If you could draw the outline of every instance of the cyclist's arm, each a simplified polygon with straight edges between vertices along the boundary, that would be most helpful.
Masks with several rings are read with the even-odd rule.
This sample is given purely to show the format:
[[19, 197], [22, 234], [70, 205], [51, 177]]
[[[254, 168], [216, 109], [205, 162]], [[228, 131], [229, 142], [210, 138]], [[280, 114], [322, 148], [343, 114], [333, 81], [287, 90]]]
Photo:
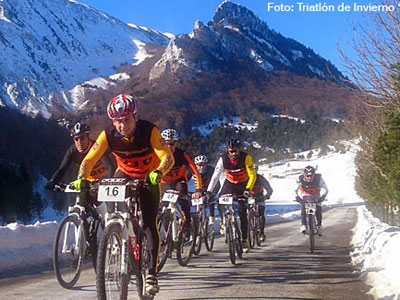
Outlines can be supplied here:
[[268, 181], [264, 176], [257, 174], [258, 180], [260, 180], [260, 182], [263, 187], [267, 192], [266, 197], [268, 198], [272, 195], [273, 191], [273, 190]]
[[222, 156], [218, 161], [213, 173], [212, 177], [208, 186], [207, 189], [208, 192], [213, 192], [214, 189], [217, 184], [218, 183], [219, 183], [220, 176], [222, 175], [225, 170], [223, 163]]
[[154, 127], [151, 134], [151, 139], [150, 141], [153, 149], [160, 160], [160, 164], [157, 168], [162, 174], [163, 175], [167, 174], [174, 164], [175, 163], [173, 155], [171, 151], [168, 147], [169, 146], [164, 145], [160, 132], [157, 127]]
[[321, 188], [320, 194], [320, 198], [321, 197], [325, 198], [328, 192], [328, 189], [323, 179], [322, 178], [321, 176], [320, 180], [320, 184], [319, 184]]
[[248, 154], [247, 153], [245, 160], [245, 164], [249, 178], [248, 183], [247, 181], [246, 189], [252, 190], [251, 189], [253, 188], [257, 178], [257, 176], [252, 159], [252, 157]]
[[92, 170], [95, 165], [101, 158], [107, 150], [109, 147], [105, 131], [102, 131], [84, 159], [83, 160], [80, 166], [79, 171], [78, 178], [82, 178], [82, 177], [86, 178], [90, 175]]
[[52, 180], [55, 182], [59, 182], [64, 175], [71, 164], [73, 160], [73, 148], [71, 147], [67, 150], [61, 163], [57, 170], [52, 175], [50, 180]]
[[298, 197], [302, 198], [303, 194], [302, 196], [301, 190], [300, 187], [301, 189], [301, 184], [300, 180], [297, 180], [297, 186], [295, 190], [295, 194], [297, 198]]
[[200, 191], [202, 188], [202, 183], [201, 176], [198, 171], [195, 165], [188, 154], [186, 153], [184, 153], [184, 157], [187, 163], [186, 165], [191, 169], [193, 176], [195, 184], [196, 191]]

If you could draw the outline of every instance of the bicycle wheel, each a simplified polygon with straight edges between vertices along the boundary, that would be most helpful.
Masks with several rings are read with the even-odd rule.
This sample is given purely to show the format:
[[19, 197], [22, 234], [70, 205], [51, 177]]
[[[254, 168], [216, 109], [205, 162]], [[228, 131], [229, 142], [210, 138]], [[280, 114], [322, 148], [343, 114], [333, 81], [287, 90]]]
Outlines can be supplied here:
[[193, 254], [194, 243], [195, 237], [195, 233], [194, 222], [192, 222], [192, 227], [185, 227], [180, 231], [179, 236], [177, 251], [177, 259], [180, 265], [185, 266], [187, 265], [189, 261]]
[[257, 246], [261, 246], [261, 237], [262, 231], [261, 227], [262, 229], [261, 223], [262, 225], [262, 221], [260, 216], [257, 216], [256, 219], [256, 242]]
[[57, 229], [53, 247], [53, 265], [57, 280], [61, 286], [68, 289], [73, 287], [79, 279], [83, 259], [86, 247], [86, 243], [84, 234], [84, 230], [80, 220], [75, 216], [66, 216], [60, 223]]
[[255, 211], [250, 211], [248, 215], [248, 237], [249, 245], [251, 249], [254, 249], [256, 241], [256, 218], [254, 212]]
[[139, 236], [140, 254], [140, 258], [139, 269], [136, 275], [136, 286], [139, 298], [139, 299], [144, 300], [151, 300], [155, 297], [152, 295], [146, 294], [145, 279], [151, 266], [150, 265], [150, 251], [148, 248], [147, 243], [147, 239], [143, 231], [139, 230]]
[[96, 283], [98, 299], [105, 299], [109, 300], [114, 299], [123, 299], [128, 292], [127, 290], [130, 277], [127, 273], [122, 276], [121, 271], [122, 249], [122, 230], [120, 224], [116, 223], [113, 223], [106, 227], [102, 235], [99, 245], [97, 261], [97, 270]]
[[313, 253], [315, 249], [315, 216], [311, 214], [308, 217], [309, 227], [309, 232], [310, 248], [310, 252]]
[[206, 219], [205, 222], [205, 245], [207, 250], [211, 252], [213, 248], [214, 242], [214, 224], [210, 225], [208, 219]]
[[194, 245], [193, 249], [193, 253], [198, 256], [200, 253], [202, 244], [203, 234], [203, 226], [204, 220], [203, 220], [201, 215], [195, 214], [194, 216], [193, 214], [193, 226], [195, 230]]
[[166, 213], [162, 213], [158, 219], [158, 228], [160, 235], [160, 250], [158, 259], [157, 268], [158, 272], [160, 272], [167, 260], [167, 259], [170, 255], [170, 254], [172, 247], [172, 219], [171, 214]]
[[234, 264], [236, 263], [235, 250], [235, 244], [233, 231], [232, 222], [230, 219], [226, 221], [225, 227], [227, 239], [229, 252], [229, 256], [232, 264]]
[[235, 234], [234, 238], [235, 244], [235, 249], [238, 256], [238, 258], [242, 259], [243, 250], [242, 241], [242, 237], [240, 229], [237, 222], [234, 223], [235, 230]]

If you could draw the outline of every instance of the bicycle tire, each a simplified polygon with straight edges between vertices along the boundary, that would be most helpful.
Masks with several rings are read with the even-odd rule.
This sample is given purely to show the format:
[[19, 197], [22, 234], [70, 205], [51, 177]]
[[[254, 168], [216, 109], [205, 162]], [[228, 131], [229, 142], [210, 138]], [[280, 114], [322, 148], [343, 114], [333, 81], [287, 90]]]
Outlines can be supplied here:
[[214, 236], [215, 234], [214, 225], [210, 225], [208, 219], [206, 219], [205, 228], [205, 238], [204, 240], [207, 251], [211, 252], [213, 250], [214, 242]]
[[309, 224], [309, 234], [310, 248], [310, 252], [313, 253], [315, 249], [315, 216], [311, 214], [310, 214], [308, 218]]
[[139, 267], [138, 271], [136, 275], [136, 286], [139, 299], [144, 300], [150, 300], [154, 299], [154, 295], [150, 295], [146, 294], [144, 285], [146, 276], [150, 267], [149, 262], [150, 264], [150, 251], [147, 247], [147, 239], [142, 229], [138, 229], [139, 234], [138, 239], [139, 237], [140, 253], [140, 260]]
[[238, 256], [238, 258], [242, 259], [243, 254], [242, 237], [241, 232], [239, 226], [237, 222], [234, 223], [235, 229], [235, 235], [234, 239], [235, 243], [235, 250]]
[[[130, 275], [126, 274], [125, 278], [120, 272], [120, 265], [122, 254], [122, 231], [120, 223], [112, 223], [105, 228], [105, 229], [100, 240], [97, 259], [97, 263], [96, 286], [98, 299], [104, 300], [118, 298], [122, 298], [127, 292]], [[114, 273], [107, 271], [113, 270], [110, 266], [113, 261], [115, 264]]]
[[[62, 287], [69, 289], [73, 287], [79, 279], [86, 245], [85, 237], [82, 222], [75, 216], [68, 214], [60, 223], [57, 229], [55, 239], [53, 245], [53, 268], [54, 268], [57, 280]], [[76, 241], [76, 233], [80, 234], [80, 242]], [[80, 246], [80, 249], [75, 249], [77, 242]], [[65, 258], [61, 255], [68, 251], [65, 256]], [[65, 229], [69, 230], [68, 231], [65, 237]], [[69, 243], [67, 246], [63, 244], [64, 242]], [[61, 249], [63, 248], [67, 248], [69, 250]], [[68, 273], [72, 275], [67, 277]]]
[[256, 242], [257, 246], [261, 246], [261, 235], [262, 231], [261, 226], [261, 218], [262, 217], [258, 216], [256, 218]]
[[199, 255], [201, 250], [203, 237], [203, 224], [204, 220], [203, 220], [201, 215], [195, 214], [194, 216], [193, 214], [193, 223], [195, 231], [194, 245], [193, 250], [193, 254], [197, 256]]
[[235, 248], [235, 243], [233, 233], [232, 221], [230, 219], [225, 223], [227, 223], [225, 227], [227, 238], [229, 254], [230, 260], [233, 265], [237, 264], [236, 263]]
[[251, 249], [253, 249], [255, 248], [256, 240], [256, 219], [255, 215], [253, 211], [249, 211], [251, 212], [248, 215], [248, 235], [249, 245]]
[[[178, 242], [177, 253], [177, 257], [178, 263], [182, 266], [186, 266], [191, 258], [193, 254], [195, 229], [192, 221], [192, 227], [190, 228], [185, 228], [185, 227], [180, 230]], [[189, 235], [189, 239], [187, 241], [187, 234]]]
[[157, 272], [160, 272], [163, 267], [165, 264], [172, 250], [172, 218], [171, 214], [166, 213], [162, 213], [158, 219], [158, 228], [160, 235], [160, 249], [157, 266]]

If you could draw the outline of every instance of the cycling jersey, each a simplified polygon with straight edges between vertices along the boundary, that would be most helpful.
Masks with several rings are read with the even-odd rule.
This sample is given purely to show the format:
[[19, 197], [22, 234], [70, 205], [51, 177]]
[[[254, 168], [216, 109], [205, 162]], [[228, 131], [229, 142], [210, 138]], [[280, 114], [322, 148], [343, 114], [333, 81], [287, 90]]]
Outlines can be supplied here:
[[240, 150], [238, 159], [236, 161], [232, 161], [226, 153], [218, 160], [214, 173], [208, 186], [207, 191], [212, 191], [219, 180], [220, 176], [225, 172], [226, 180], [233, 184], [238, 184], [247, 183], [245, 187], [247, 189], [252, 189], [256, 180], [256, 174], [252, 160], [252, 157], [248, 154]]
[[116, 160], [118, 169], [130, 177], [142, 179], [153, 170], [159, 170], [164, 176], [174, 164], [174, 159], [170, 150], [162, 143], [162, 139], [159, 130], [155, 125], [148, 121], [142, 120], [138, 120], [133, 135], [129, 137], [125, 137], [118, 133], [115, 129], [102, 131], [90, 151], [81, 164], [79, 172], [80, 177], [87, 177], [100, 157], [105, 153], [107, 149], [110, 149]]
[[[58, 169], [54, 173], [51, 178], [54, 182], [59, 182], [65, 174], [68, 168], [69, 168], [73, 165], [79, 166], [89, 151], [89, 150], [95, 142], [91, 140], [87, 151], [79, 152], [75, 145], [71, 145], [66, 152], [62, 161]], [[87, 177], [88, 181], [95, 181], [107, 176], [111, 177], [115, 170], [115, 161], [111, 154], [108, 151], [93, 167], [93, 168]]]
[[[158, 170], [164, 175], [169, 172], [170, 168], [174, 165], [174, 158], [169, 148], [162, 143], [162, 137], [157, 127], [150, 122], [143, 120], [138, 120], [133, 134], [129, 137], [122, 136], [116, 129], [102, 131], [96, 141], [96, 142], [83, 161], [80, 167], [79, 176], [86, 177], [91, 171], [97, 161], [108, 148], [116, 158], [118, 168], [114, 177], [132, 179], [142, 179], [153, 170]], [[159, 185], [149, 185], [140, 190], [140, 205], [142, 209], [144, 222], [143, 227], [146, 234], [150, 251], [149, 264], [150, 262], [149, 274], [155, 275], [157, 272], [157, 265], [159, 250], [159, 233], [157, 227], [157, 216], [160, 197], [160, 190]]]
[[324, 181], [321, 176], [321, 174], [315, 174], [313, 181], [309, 182], [309, 181], [304, 180], [304, 175], [299, 176], [299, 178], [297, 182], [298, 183], [297, 187], [295, 191], [296, 195], [300, 197], [301, 199], [305, 195], [311, 195], [320, 197], [324, 197], [327, 195], [328, 191], [327, 187]]
[[187, 153], [180, 149], [176, 148], [174, 153], [174, 157], [175, 163], [168, 173], [163, 176], [161, 180], [162, 184], [171, 184], [179, 181], [183, 181], [188, 182], [188, 178], [186, 172], [188, 168], [191, 170], [194, 175], [194, 179], [195, 183], [196, 191], [200, 191], [202, 188], [202, 182], [201, 177], [196, 167]]
[[257, 174], [257, 178], [255, 183], [251, 191], [249, 192], [253, 195], [257, 197], [259, 196], [263, 196], [263, 192], [264, 188], [267, 192], [266, 197], [268, 200], [272, 194], [273, 191], [269, 183], [265, 177], [259, 174]]
[[[214, 172], [214, 168], [210, 165], [207, 165], [204, 173], [200, 173], [201, 180], [202, 182], [202, 187], [201, 192], [206, 192], [207, 190], [207, 188], [211, 180], [212, 176]], [[218, 181], [212, 192], [216, 194], [220, 188], [220, 184], [219, 181]], [[194, 179], [196, 176], [197, 175], [194, 175]]]

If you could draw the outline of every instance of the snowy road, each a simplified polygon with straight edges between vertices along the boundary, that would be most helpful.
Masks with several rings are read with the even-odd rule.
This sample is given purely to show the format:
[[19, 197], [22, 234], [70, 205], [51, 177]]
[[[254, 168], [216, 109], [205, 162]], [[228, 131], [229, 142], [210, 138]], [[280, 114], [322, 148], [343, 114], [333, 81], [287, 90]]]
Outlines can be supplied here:
[[[373, 299], [365, 294], [370, 288], [359, 278], [360, 274], [350, 263], [349, 253], [351, 249], [349, 245], [356, 220], [356, 207], [343, 207], [324, 212], [324, 236], [316, 240], [317, 249], [313, 255], [309, 253], [307, 236], [303, 236], [299, 233], [299, 220], [267, 226], [267, 240], [264, 245], [248, 254], [234, 266], [230, 263], [226, 246], [221, 238], [216, 239], [215, 251], [208, 253], [203, 249], [200, 257], [194, 258], [188, 267], [180, 267], [175, 259], [168, 261], [160, 276], [160, 292], [156, 299], [316, 299]], [[95, 276], [92, 269], [86, 269], [74, 290], [66, 290], [60, 287], [51, 272], [45, 272], [40, 274], [0, 280], [0, 299], [96, 299]], [[132, 290], [131, 299], [137, 299], [136, 294]]]

